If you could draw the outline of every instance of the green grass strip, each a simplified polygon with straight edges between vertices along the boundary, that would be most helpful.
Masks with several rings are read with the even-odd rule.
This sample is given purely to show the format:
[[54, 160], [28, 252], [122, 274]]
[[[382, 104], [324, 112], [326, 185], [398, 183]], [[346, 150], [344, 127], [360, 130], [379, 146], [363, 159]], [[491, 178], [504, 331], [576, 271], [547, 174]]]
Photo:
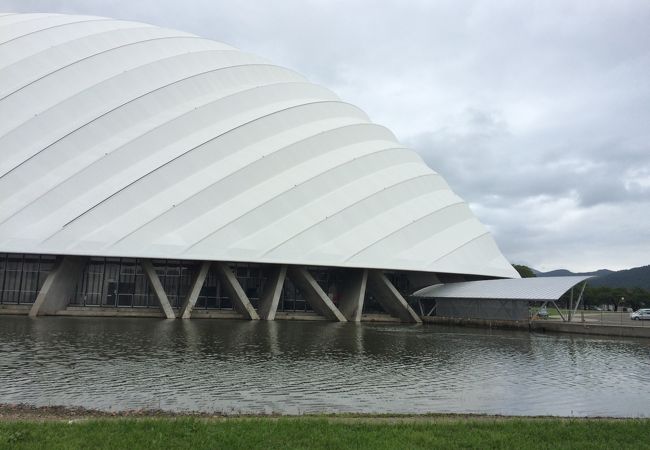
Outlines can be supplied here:
[[322, 449], [354, 448], [358, 449], [435, 448], [458, 449], [641, 449], [650, 448], [650, 420], [555, 419], [537, 418], [398, 417], [338, 418], [325, 417], [271, 418], [238, 418], [216, 419], [188, 418], [139, 418], [93, 419], [74, 421], [12, 421], [0, 422], [0, 449], [143, 449], [147, 448], [170, 449]]

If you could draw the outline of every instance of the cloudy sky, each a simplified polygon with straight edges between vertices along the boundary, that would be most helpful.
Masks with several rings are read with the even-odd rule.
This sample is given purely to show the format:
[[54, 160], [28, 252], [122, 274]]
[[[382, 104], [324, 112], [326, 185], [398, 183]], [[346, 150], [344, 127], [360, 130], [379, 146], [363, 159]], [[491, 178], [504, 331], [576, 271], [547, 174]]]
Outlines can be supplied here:
[[418, 151], [430, 166], [442, 174], [491, 230], [505, 255], [513, 262], [527, 264], [542, 270], [568, 268], [572, 270], [619, 269], [650, 264], [650, 1], [578, 1], [430, 1], [280, 0], [276, 1], [156, 0], [0, 0], [0, 10], [15, 12], [40, 11], [94, 14], [141, 21], [193, 32], [266, 57], [334, 90], [344, 99], [366, 110], [373, 120], [393, 130], [400, 140]]

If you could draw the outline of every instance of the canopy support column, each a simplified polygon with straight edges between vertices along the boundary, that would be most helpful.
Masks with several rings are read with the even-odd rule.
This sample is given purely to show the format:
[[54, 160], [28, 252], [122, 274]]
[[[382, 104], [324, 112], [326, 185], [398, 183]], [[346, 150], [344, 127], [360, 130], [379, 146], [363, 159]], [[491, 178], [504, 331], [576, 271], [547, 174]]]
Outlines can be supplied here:
[[562, 313], [560, 309], [555, 301], [551, 301], [551, 303], [552, 303], [559, 314], [563, 321], [567, 321], [565, 317]]
[[584, 291], [586, 287], [587, 282], [585, 281], [583, 284], [577, 300], [573, 311], [573, 316], [576, 313], [582, 299]]

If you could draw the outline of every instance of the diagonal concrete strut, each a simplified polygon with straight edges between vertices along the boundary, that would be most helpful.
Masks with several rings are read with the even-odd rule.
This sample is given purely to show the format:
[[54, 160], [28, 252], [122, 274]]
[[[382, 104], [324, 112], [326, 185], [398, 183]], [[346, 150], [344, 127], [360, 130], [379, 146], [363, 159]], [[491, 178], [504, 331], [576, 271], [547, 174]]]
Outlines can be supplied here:
[[173, 319], [176, 317], [171, 305], [153, 265], [149, 259], [142, 259], [140, 262], [151, 287], [159, 302], [161, 308], [164, 314], [167, 319]]
[[217, 271], [225, 286], [232, 298], [235, 309], [245, 317], [245, 318], [253, 320], [259, 320], [259, 316], [250, 302], [247, 296], [233, 272], [227, 264], [222, 262], [215, 262], [213, 265]]
[[179, 312], [179, 317], [183, 319], [190, 319], [192, 312], [207, 276], [211, 263], [208, 261], [203, 261], [200, 266], [193, 279], [189, 290]]
[[283, 265], [281, 266], [275, 266], [271, 268], [269, 277], [268, 277], [262, 294], [260, 300], [258, 311], [259, 316], [263, 320], [274, 320], [277, 311], [278, 305], [287, 271], [287, 266]]
[[370, 270], [368, 276], [368, 287], [372, 292], [379, 303], [388, 313], [395, 317], [399, 318], [402, 322], [421, 323], [422, 321], [415, 311], [411, 308], [403, 297], [381, 270]]
[[338, 309], [318, 284], [309, 271], [305, 267], [299, 266], [290, 266], [288, 269], [288, 275], [292, 282], [305, 296], [307, 301], [316, 312], [325, 317], [331, 320], [342, 322], [347, 322], [346, 318]]
[[66, 308], [70, 300], [74, 294], [75, 289], [88, 259], [87, 257], [73, 256], [64, 256], [56, 262], [52, 270], [48, 275], [40, 290], [38, 295], [29, 312], [29, 317], [35, 317], [39, 315], [53, 314]]
[[339, 304], [339, 309], [348, 321], [360, 322], [364, 304], [368, 275], [368, 269], [352, 269], [346, 272], [346, 278], [344, 281], [341, 292], [341, 298]]

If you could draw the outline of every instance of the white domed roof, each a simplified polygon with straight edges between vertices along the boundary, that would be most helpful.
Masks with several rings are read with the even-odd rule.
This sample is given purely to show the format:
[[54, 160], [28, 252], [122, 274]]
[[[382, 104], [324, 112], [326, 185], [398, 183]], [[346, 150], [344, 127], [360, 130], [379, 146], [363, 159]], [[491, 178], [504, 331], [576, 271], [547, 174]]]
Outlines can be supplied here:
[[138, 23], [96, 17], [47, 14], [7, 14], [0, 17], [0, 251], [11, 252], [219, 260], [413, 270], [518, 277], [489, 234], [464, 203], [416, 153], [400, 145], [390, 131], [369, 121], [365, 113], [292, 71], [226, 45], [185, 33]]

